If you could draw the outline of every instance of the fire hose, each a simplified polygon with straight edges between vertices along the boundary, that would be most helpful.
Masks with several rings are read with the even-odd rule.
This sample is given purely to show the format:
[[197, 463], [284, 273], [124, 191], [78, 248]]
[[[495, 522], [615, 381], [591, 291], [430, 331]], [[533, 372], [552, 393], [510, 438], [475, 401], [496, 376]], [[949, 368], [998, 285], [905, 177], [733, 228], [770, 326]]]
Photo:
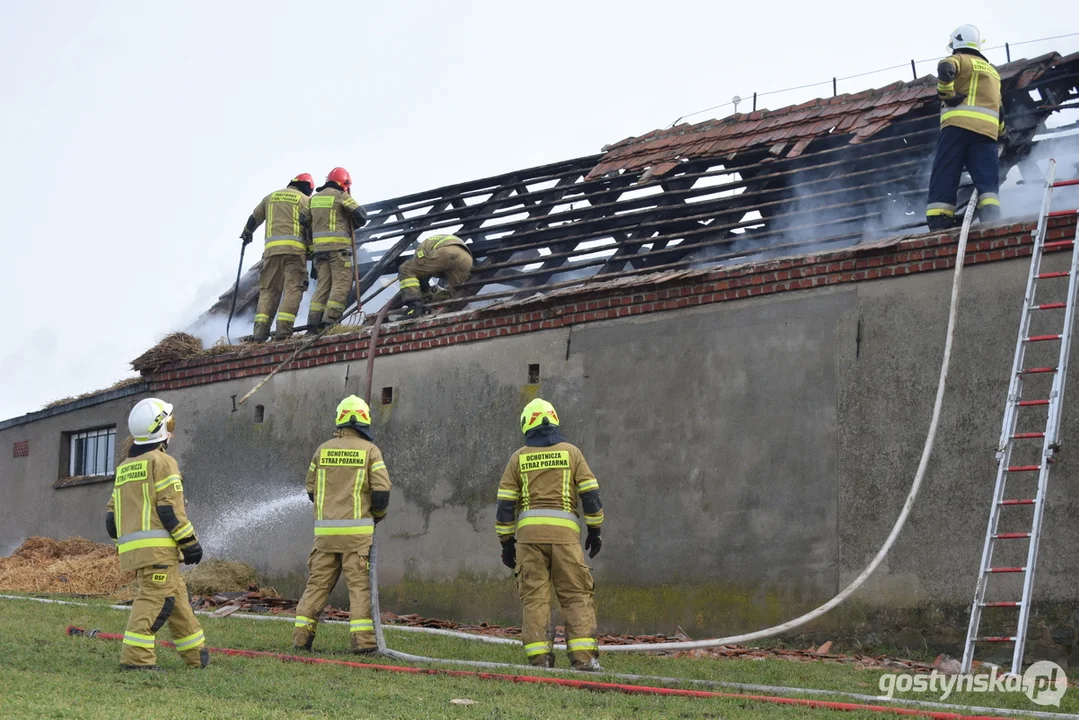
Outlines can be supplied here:
[[[643, 681], [668, 685], [693, 685], [753, 692], [840, 697], [878, 704], [882, 697], [835, 690], [762, 685], [724, 681], [644, 675], [604, 673], [604, 677], [637, 682]], [[887, 702], [908, 706], [953, 711], [984, 713], [1006, 713], [1011, 715], [1051, 720], [1065, 718], [1079, 720], [1079, 715], [1025, 710], [956, 705], [946, 703], [892, 697]], [[0, 599], [97, 608], [130, 612], [130, 605], [101, 605], [69, 600], [0, 594]], [[211, 649], [213, 652], [254, 657], [295, 657], [297, 662], [329, 662], [319, 659], [306, 657], [286, 656], [259, 651]], [[291, 616], [233, 613], [228, 618], [261, 621], [294, 622]], [[82, 635], [106, 639], [121, 638], [121, 635], [112, 635], [95, 630], [86, 631], [70, 625], [68, 635]], [[485, 663], [486, 666], [534, 670], [538, 668], [500, 663]], [[438, 632], [438, 629], [389, 626], [394, 631], [417, 631]], [[576, 671], [548, 668], [541, 671], [546, 673], [578, 675]], [[346, 625], [347, 621], [324, 620], [323, 623]], [[453, 662], [457, 664], [473, 664], [472, 661], [434, 661], [432, 662]], [[465, 672], [466, 676], [483, 677], [488, 674]], [[213, 613], [195, 610], [195, 614], [213, 617]], [[358, 667], [370, 667], [360, 663], [341, 663]], [[963, 715], [943, 715], [956, 718], [967, 717]], [[162, 641], [165, 647], [173, 644]]]
[[[265, 651], [209, 647], [209, 653], [230, 656], [268, 659], [314, 665], [332, 665], [394, 673], [468, 678], [508, 682], [550, 685], [597, 691], [617, 692], [634, 695], [668, 696], [707, 699], [725, 699], [838, 711], [867, 711], [893, 715], [931, 718], [935, 720], [999, 720], [1003, 713], [1017, 714], [1010, 709], [976, 708], [977, 712], [997, 713], [992, 715], [969, 715], [912, 708], [764, 695], [695, 690], [531, 675], [516, 675], [460, 670], [452, 670], [355, 662], [335, 659], [283, 654]], [[124, 639], [122, 634], [100, 632], [69, 625], [64, 632], [70, 636], [82, 636], [105, 640], [118, 641]], [[1031, 713], [1033, 717], [1065, 717], [1059, 714], [1044, 713]], [[158, 641], [159, 646], [175, 647], [172, 642]], [[929, 703], [946, 707], [955, 707], [942, 704]]]
[[[909, 493], [891, 532], [871, 562], [850, 584], [823, 605], [790, 621], [765, 629], [733, 636], [695, 641], [599, 646], [603, 652], [646, 652], [697, 649], [744, 643], [767, 638], [787, 632], [819, 618], [845, 601], [873, 574], [891, 550], [903, 528], [920, 490], [932, 451], [939, 423], [954, 337], [962, 273], [970, 228], [979, 193], [975, 189], [967, 205], [958, 242], [943, 357], [931, 420], [920, 461]], [[377, 542], [373, 539], [370, 559], [373, 617], [379, 648], [392, 657], [417, 662], [445, 662], [438, 660], [409, 655], [386, 649], [382, 635], [380, 615], [378, 609], [377, 558]], [[368, 389], [373, 371], [379, 321], [376, 322], [368, 357]], [[455, 636], [473, 640], [488, 640], [480, 636], [460, 633]], [[564, 643], [553, 647], [560, 650], [566, 649]]]

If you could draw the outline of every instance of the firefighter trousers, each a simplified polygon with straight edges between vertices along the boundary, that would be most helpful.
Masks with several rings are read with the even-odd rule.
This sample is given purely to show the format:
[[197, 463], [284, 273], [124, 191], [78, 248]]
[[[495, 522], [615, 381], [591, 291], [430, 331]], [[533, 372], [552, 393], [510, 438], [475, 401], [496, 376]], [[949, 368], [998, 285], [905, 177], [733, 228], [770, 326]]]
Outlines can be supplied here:
[[414, 256], [402, 264], [399, 270], [399, 288], [403, 301], [413, 300], [421, 298], [421, 282], [436, 276], [442, 278], [446, 285], [446, 289], [452, 297], [458, 286], [467, 281], [470, 276], [473, 263], [473, 258], [467, 250], [458, 245], [451, 245], [440, 248], [421, 258]]
[[322, 324], [332, 325], [339, 320], [344, 311], [353, 282], [352, 251], [343, 249], [315, 254], [314, 261], [318, 278], [315, 293], [312, 299], [307, 322], [310, 327]]
[[306, 278], [306, 260], [304, 255], [296, 254], [283, 254], [263, 258], [260, 279], [259, 299], [255, 319], [255, 341], [265, 340], [268, 336], [271, 316], [276, 312], [276, 337], [287, 337], [291, 335], [304, 290], [304, 282]]
[[516, 546], [517, 569], [516, 573], [522, 604], [522, 640], [529, 664], [544, 666], [553, 665], [551, 592], [552, 588], [565, 620], [565, 629], [569, 658], [572, 664], [587, 663], [598, 656], [598, 646], [595, 638], [596, 620], [593, 601], [594, 585], [591, 570], [585, 563], [580, 544], [535, 544], [518, 542]]
[[371, 613], [368, 552], [331, 553], [313, 549], [308, 559], [309, 577], [305, 590], [297, 607], [293, 638], [293, 646], [310, 649], [316, 633], [319, 615], [326, 603], [327, 598], [343, 571], [349, 592], [350, 602], [350, 645], [353, 652], [369, 651], [377, 647]]
[[154, 565], [136, 570], [137, 593], [126, 626], [120, 658], [121, 665], [131, 666], [151, 666], [156, 663], [155, 634], [167, 624], [177, 650], [188, 666], [201, 667], [208, 663], [208, 653], [203, 653], [204, 635], [191, 607], [186, 586], [180, 573], [178, 563]]
[[1000, 216], [998, 155], [996, 142], [987, 136], [966, 129], [950, 126], [941, 129], [931, 175], [928, 194], [927, 223], [932, 231], [954, 226], [958, 189], [964, 167], [968, 171], [979, 193], [977, 208], [980, 219], [984, 222], [997, 220]]

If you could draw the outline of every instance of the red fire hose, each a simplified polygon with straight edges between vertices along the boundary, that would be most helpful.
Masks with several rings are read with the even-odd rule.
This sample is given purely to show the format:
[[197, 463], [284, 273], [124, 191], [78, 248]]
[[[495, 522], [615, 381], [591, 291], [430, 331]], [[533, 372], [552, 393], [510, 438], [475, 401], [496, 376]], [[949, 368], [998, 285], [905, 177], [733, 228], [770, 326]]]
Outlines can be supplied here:
[[[640, 695], [730, 699], [840, 711], [869, 711], [904, 716], [931, 718], [937, 720], [1000, 720], [1000, 716], [977, 716], [918, 709], [795, 698], [645, 686], [570, 679], [557, 677], [516, 675], [484, 672], [376, 664], [324, 658], [289, 655], [270, 652], [225, 648], [208, 648], [209, 652], [222, 655], [270, 659], [309, 664], [325, 664], [396, 673], [472, 678], [507, 682], [545, 684], [597, 691], [609, 691]], [[84, 636], [107, 640], [122, 640], [124, 635], [68, 626], [65, 633], [70, 636]], [[172, 642], [158, 640], [158, 646], [175, 647]]]

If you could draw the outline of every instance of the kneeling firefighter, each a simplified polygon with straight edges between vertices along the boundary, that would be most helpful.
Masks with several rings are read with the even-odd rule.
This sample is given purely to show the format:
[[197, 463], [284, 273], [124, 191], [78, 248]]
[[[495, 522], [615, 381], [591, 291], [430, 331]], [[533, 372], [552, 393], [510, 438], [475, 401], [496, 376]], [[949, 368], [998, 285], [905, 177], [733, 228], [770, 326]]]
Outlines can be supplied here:
[[585, 565], [580, 543], [580, 502], [588, 530], [585, 545], [591, 559], [601, 551], [602, 504], [599, 495], [599, 485], [579, 449], [567, 441], [560, 431], [558, 415], [551, 403], [537, 398], [525, 406], [520, 419], [526, 445], [512, 455], [502, 475], [497, 493], [496, 531], [501, 540], [503, 563], [515, 571], [523, 608], [522, 639], [529, 664], [542, 667], [554, 667], [553, 638], [550, 601], [552, 588], [564, 615], [568, 654], [573, 670], [600, 671], [595, 633], [594, 584], [590, 568]]
[[352, 652], [362, 654], [377, 650], [371, 608], [369, 573], [369, 556], [375, 524], [385, 518], [389, 502], [391, 483], [381, 452], [374, 443], [370, 428], [370, 411], [366, 402], [353, 395], [345, 398], [337, 407], [335, 436], [316, 449], [307, 474], [306, 490], [314, 506], [314, 547], [308, 559], [309, 579], [297, 609], [292, 642], [296, 649], [311, 650], [320, 614], [342, 571], [350, 594], [350, 643]]
[[133, 444], [126, 460], [116, 468], [114, 490], [107, 506], [106, 529], [117, 545], [121, 570], [136, 572], [137, 592], [125, 630], [120, 660], [123, 670], [156, 670], [155, 635], [167, 622], [177, 650], [189, 667], [200, 668], [209, 664], [209, 654], [205, 646], [203, 632], [190, 605], [187, 589], [179, 570], [179, 563], [196, 564], [201, 561], [203, 552], [186, 514], [182, 480], [176, 460], [165, 452], [174, 428], [173, 405], [156, 398], [139, 401], [129, 414], [128, 425]]
[[[413, 317], [422, 314], [422, 302], [429, 299], [446, 300], [456, 297], [457, 287], [469, 279], [473, 263], [473, 255], [463, 240], [453, 235], [434, 235], [424, 240], [414, 255], [400, 266], [398, 283], [400, 293], [406, 309], [406, 316]], [[431, 277], [439, 277], [447, 285], [431, 297], [429, 283]]]

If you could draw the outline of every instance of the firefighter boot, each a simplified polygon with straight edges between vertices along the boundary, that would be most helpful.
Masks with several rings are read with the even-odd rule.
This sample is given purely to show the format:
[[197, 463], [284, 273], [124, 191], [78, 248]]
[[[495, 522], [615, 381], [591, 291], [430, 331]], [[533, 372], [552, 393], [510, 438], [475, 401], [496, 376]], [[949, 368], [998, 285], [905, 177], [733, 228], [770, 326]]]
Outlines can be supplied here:
[[315, 635], [312, 630], [304, 628], [295, 628], [293, 633], [292, 642], [294, 651], [312, 651]]
[[532, 666], [542, 668], [555, 668], [555, 657], [553, 653], [547, 653], [539, 655], [531, 656], [528, 663]]
[[999, 205], [984, 205], [978, 209], [978, 215], [979, 219], [982, 224], [989, 224], [999, 222], [1001, 215], [1001, 210]]
[[288, 340], [293, 335], [293, 322], [291, 321], [283, 320], [279, 317], [277, 321], [274, 337], [274, 341], [281, 341]]
[[318, 330], [322, 324], [323, 312], [313, 310], [308, 313], [307, 325], [309, 333]]
[[574, 671], [594, 672], [601, 672], [603, 669], [595, 658], [590, 658], [586, 661], [582, 662], [574, 662], [571, 666]]
[[254, 342], [264, 342], [268, 339], [270, 331], [270, 325], [268, 321], [266, 322], [256, 322], [254, 326], [253, 337]]

